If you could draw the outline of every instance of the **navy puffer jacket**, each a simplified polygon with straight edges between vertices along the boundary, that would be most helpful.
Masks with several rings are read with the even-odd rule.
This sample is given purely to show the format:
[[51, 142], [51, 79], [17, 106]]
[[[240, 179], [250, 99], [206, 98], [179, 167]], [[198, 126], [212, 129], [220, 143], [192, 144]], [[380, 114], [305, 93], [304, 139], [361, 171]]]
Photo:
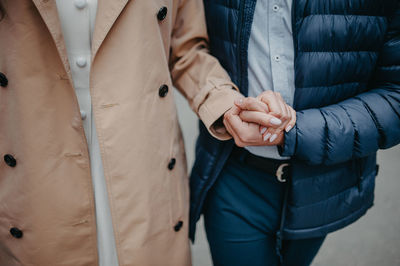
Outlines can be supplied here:
[[[286, 135], [284, 148], [280, 151], [283, 156], [291, 156], [292, 173], [283, 226], [283, 237], [287, 239], [309, 238], [321, 236], [350, 224], [362, 216], [373, 205], [375, 177], [377, 173], [376, 150], [392, 147], [400, 142], [400, 5], [398, 0], [293, 0], [292, 16], [295, 53], [295, 96], [294, 107], [297, 112], [297, 126]], [[219, 59], [243, 94], [247, 95], [248, 86], [247, 73], [247, 50], [256, 0], [204, 0], [206, 15], [209, 30], [211, 53]], [[191, 237], [194, 237], [195, 225], [201, 214], [203, 203], [208, 191], [214, 183], [233, 147], [233, 141], [222, 142], [212, 138], [200, 123], [200, 134], [196, 147], [196, 159], [191, 176]]]

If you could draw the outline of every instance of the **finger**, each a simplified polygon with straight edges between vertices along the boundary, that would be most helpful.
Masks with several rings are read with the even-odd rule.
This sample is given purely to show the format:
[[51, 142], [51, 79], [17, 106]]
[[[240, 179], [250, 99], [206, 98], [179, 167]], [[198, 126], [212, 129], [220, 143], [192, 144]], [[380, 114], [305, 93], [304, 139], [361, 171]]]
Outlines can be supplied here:
[[232, 120], [235, 120], [235, 116], [238, 116], [237, 111], [237, 107], [233, 106], [229, 111], [225, 113], [223, 122], [226, 127], [233, 133], [231, 134], [237, 135], [236, 129], [232, 127]]
[[284, 124], [286, 126], [282, 127], [282, 126], [276, 129], [271, 128], [266, 131], [263, 136], [263, 140], [272, 143], [276, 142], [276, 141], [283, 132], [284, 129], [286, 131], [284, 132], [289, 132], [294, 126], [296, 122], [296, 113], [294, 110], [294, 109], [287, 105], [288, 112], [290, 112], [291, 113], [290, 118], [291, 119]]
[[283, 122], [282, 128], [285, 129], [290, 121], [292, 120], [292, 113], [290, 109], [290, 106], [286, 104], [285, 103], [286, 115], [285, 113], [286, 120], [284, 121]]
[[282, 113], [281, 105], [279, 103], [278, 99], [273, 91], [266, 91], [260, 95], [260, 100], [266, 104], [268, 106], [270, 113], [278, 118], [280, 118], [280, 117]]
[[275, 133], [275, 129], [273, 128], [268, 128], [268, 129], [263, 135], [263, 140], [264, 142], [268, 142], [274, 133]]
[[268, 113], [252, 111], [242, 111], [239, 116], [241, 120], [242, 120], [249, 123], [255, 123], [267, 128], [271, 127], [273, 128], [277, 128], [281, 127], [282, 121], [274, 116], [273, 116]]
[[289, 107], [289, 111], [291, 112], [291, 119], [287, 125], [286, 126], [285, 131], [288, 132], [295, 126], [297, 117], [296, 116], [296, 112], [293, 108]]
[[261, 141], [262, 141], [262, 136], [260, 133], [260, 127], [258, 124], [254, 123], [249, 123], [245, 121], [243, 121], [238, 115], [234, 115], [229, 118], [229, 122], [230, 126], [233, 130], [237, 136], [237, 137], [243, 145], [248, 146], [252, 146]]
[[[231, 131], [235, 141], [236, 145], [240, 147], [244, 147], [245, 145], [244, 141], [243, 140], [242, 141], [244, 132], [243, 127], [245, 126], [245, 122], [242, 121], [237, 114], [236, 110], [232, 110], [232, 112], [226, 116], [225, 122], [224, 123], [227, 128]], [[239, 107], [234, 107], [237, 108]]]
[[[282, 109], [285, 109], [285, 112], [283, 112], [280, 119], [281, 119], [282, 123], [279, 128], [275, 131], [275, 133], [279, 133], [279, 132], [284, 130], [287, 126], [291, 119], [291, 110], [290, 112], [289, 107], [287, 104], [283, 104], [285, 105], [282, 105]], [[280, 103], [282, 103], [281, 101]]]
[[223, 121], [223, 123], [226, 129], [232, 137], [234, 136], [234, 132], [232, 132], [232, 130], [228, 122], [228, 118], [227, 120], [228, 115], [225, 113]]
[[[282, 96], [279, 92], [276, 92], [275, 94], [279, 104], [281, 106], [282, 112], [280, 116], [280, 118], [282, 122], [281, 126], [273, 133], [273, 137], [270, 138], [275, 139], [275, 137], [274, 133], [278, 134], [286, 128], [290, 120], [291, 120], [292, 114], [289, 108], [291, 107], [285, 102], [285, 101]], [[273, 115], [275, 114], [270, 113]]]
[[284, 133], [281, 131], [278, 135], [277, 133], [277, 137], [271, 141], [272, 137], [271, 138], [267, 145], [274, 146], [275, 146], [281, 143], [284, 137]]
[[288, 107], [287, 103], [285, 102], [280, 93], [278, 93], [276, 94], [278, 101], [278, 102], [281, 108], [282, 112], [282, 113], [280, 117], [281, 121], [286, 124], [290, 119], [290, 113], [287, 107]]
[[238, 106], [234, 105], [230, 110], [230, 115], [234, 116], [235, 115], [240, 115], [238, 114], [242, 111]]
[[265, 132], [263, 136], [263, 140], [264, 142], [273, 143], [279, 136], [283, 131], [285, 129], [281, 127], [276, 129], [274, 128], [270, 128]]
[[239, 107], [239, 108], [243, 110], [256, 111], [268, 113], [269, 111], [268, 105], [258, 99], [251, 97], [247, 97], [249, 98], [242, 98], [235, 101], [235, 105]]
[[284, 129], [273, 129], [271, 133], [271, 135], [269, 139], [267, 140], [270, 144], [271, 143], [275, 142], [279, 135], [282, 134], [283, 130]]
[[283, 130], [279, 129], [270, 129], [264, 133], [263, 138], [264, 145], [269, 145], [267, 146], [273, 145], [273, 143], [278, 143], [281, 136], [282, 134], [283, 136]]
[[261, 136], [262, 135], [268, 130], [268, 128], [260, 125], [259, 128]]
[[239, 147], [244, 147], [243, 143], [242, 143], [238, 137], [237, 133], [235, 131], [231, 126], [228, 119], [224, 119], [223, 122], [229, 133], [230, 133], [234, 140], [236, 145]]
[[248, 125], [248, 123], [242, 121], [242, 119], [238, 116], [240, 115], [234, 115], [229, 118], [229, 124], [233, 130], [236, 134], [238, 138], [243, 143], [248, 141], [248, 138], [246, 130]]
[[236, 106], [232, 106], [226, 113], [225, 111], [224, 118], [224, 123], [225, 125], [225, 120], [229, 121], [232, 117], [236, 115], [237, 116], [239, 114], [241, 109]]

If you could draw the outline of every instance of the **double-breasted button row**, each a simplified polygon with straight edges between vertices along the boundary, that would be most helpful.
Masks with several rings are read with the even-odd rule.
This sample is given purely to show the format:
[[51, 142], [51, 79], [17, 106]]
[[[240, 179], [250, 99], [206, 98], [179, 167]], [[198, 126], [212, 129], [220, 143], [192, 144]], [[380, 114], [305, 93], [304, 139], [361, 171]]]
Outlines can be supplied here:
[[8, 85], [8, 80], [4, 73], [1, 73], [0, 71], [0, 86], [5, 87]]
[[163, 21], [166, 18], [168, 11], [167, 7], [164, 6], [160, 8], [157, 14], [157, 18], [159, 21]]
[[4, 160], [7, 165], [11, 167], [15, 167], [17, 163], [16, 159], [11, 155], [10, 154], [6, 154], [5, 156], [4, 154]]
[[22, 238], [23, 236], [23, 232], [19, 229], [15, 227], [14, 227], [10, 229], [10, 234], [15, 238]]

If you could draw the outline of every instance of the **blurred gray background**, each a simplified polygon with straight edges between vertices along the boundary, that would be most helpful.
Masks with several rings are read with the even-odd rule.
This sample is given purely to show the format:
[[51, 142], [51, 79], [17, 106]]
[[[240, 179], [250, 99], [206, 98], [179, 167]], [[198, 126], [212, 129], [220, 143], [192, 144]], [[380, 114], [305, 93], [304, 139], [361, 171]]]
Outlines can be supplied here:
[[[378, 159], [380, 166], [380, 172], [377, 180], [375, 196], [375, 206], [369, 210], [367, 214], [358, 221], [350, 226], [337, 232], [330, 234], [321, 249], [314, 261], [313, 266], [400, 266], [400, 144], [392, 149], [380, 151], [378, 155]], [[188, 105], [185, 99], [175, 90], [175, 95], [180, 123], [182, 128], [185, 141], [189, 170], [190, 170], [194, 160], [194, 153], [195, 141], [198, 135], [197, 118]], [[201, 220], [197, 227], [196, 242], [192, 247], [193, 266], [211, 266], [212, 264], [203, 226]]]

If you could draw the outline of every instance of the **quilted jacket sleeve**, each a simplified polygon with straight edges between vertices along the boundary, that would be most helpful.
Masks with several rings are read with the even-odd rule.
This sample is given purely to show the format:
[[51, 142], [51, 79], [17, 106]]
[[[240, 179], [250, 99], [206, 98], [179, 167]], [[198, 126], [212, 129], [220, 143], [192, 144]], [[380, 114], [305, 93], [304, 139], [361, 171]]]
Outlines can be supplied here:
[[400, 7], [389, 25], [385, 43], [382, 49], [374, 77], [372, 89], [336, 104], [316, 109], [307, 109], [297, 113], [297, 126], [285, 136], [285, 144], [280, 153], [285, 156], [291, 156], [312, 165], [321, 164], [330, 165], [365, 156], [374, 153], [379, 149], [389, 148], [400, 143]]

